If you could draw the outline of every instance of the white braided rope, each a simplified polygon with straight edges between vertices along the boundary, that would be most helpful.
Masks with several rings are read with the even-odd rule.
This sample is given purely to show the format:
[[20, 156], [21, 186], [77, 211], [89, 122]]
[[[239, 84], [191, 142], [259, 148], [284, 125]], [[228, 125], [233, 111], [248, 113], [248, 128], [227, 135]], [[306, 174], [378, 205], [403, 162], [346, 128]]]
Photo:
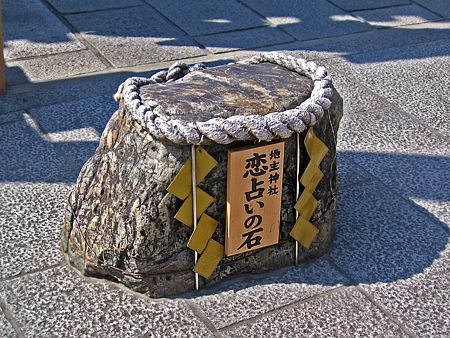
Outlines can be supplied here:
[[130, 78], [120, 85], [115, 96], [116, 101], [122, 100], [126, 107], [131, 113], [132, 118], [142, 125], [155, 139], [166, 139], [178, 144], [199, 144], [206, 143], [206, 138], [220, 144], [226, 144], [239, 140], [250, 140], [257, 139], [263, 141], [290, 137], [295, 132], [304, 132], [309, 126], [314, 126], [331, 104], [331, 98], [333, 94], [331, 79], [324, 67], [318, 66], [313, 62], [276, 52], [270, 52], [237, 62], [239, 64], [254, 64], [269, 62], [281, 66], [299, 74], [307, 76], [314, 81], [314, 86], [310, 97], [295, 108], [283, 111], [269, 113], [263, 116], [259, 115], [239, 115], [226, 118], [213, 118], [203, 122], [187, 122], [167, 117], [164, 113], [162, 106], [152, 100], [143, 102], [140, 96], [140, 87], [151, 84], [174, 81], [193, 71], [206, 68], [200, 64], [189, 67], [183, 63], [177, 62], [167, 70], [158, 72], [149, 78]]

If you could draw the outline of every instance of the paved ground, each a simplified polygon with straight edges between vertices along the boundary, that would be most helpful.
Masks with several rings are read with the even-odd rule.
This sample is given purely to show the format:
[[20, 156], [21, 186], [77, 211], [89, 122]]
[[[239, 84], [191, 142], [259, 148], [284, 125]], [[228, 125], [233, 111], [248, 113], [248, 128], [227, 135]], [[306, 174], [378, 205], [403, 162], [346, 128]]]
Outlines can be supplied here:
[[[449, 236], [450, 214], [450, 5], [448, 0], [329, 0], [272, 2], [263, 0], [221, 1], [95, 0], [3, 0], [7, 68], [8, 94], [0, 99], [0, 337], [26, 337], [245, 336], [377, 336], [450, 337], [450, 255]], [[65, 200], [83, 162], [94, 152], [101, 131], [116, 107], [111, 95], [126, 77], [167, 67], [175, 59], [187, 58], [187, 62], [210, 61], [214, 65], [258, 50], [281, 50], [311, 59], [328, 66], [345, 101], [345, 116], [339, 134], [339, 167], [340, 195], [335, 240], [331, 252], [320, 260], [264, 275], [230, 280], [213, 289], [172, 299], [148, 300], [113, 283], [83, 278], [66, 266], [57, 245]]]

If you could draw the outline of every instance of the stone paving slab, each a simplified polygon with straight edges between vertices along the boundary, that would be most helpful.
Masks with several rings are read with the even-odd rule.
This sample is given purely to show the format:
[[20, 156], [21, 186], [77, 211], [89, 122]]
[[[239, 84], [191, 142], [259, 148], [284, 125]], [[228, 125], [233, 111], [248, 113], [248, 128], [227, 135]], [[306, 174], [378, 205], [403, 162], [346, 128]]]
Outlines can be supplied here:
[[78, 50], [87, 48], [79, 43], [66, 27], [38, 0], [9, 0], [3, 2], [3, 23], [5, 46], [5, 58], [7, 61], [13, 59], [45, 55]]
[[432, 11], [444, 17], [449, 18], [450, 18], [450, 8], [449, 4], [447, 0], [413, 0], [417, 3], [418, 3]]
[[447, 224], [450, 217], [450, 208], [448, 208], [450, 201], [450, 183], [450, 157], [446, 156], [429, 156], [385, 154], [367, 155], [367, 153], [350, 153], [346, 155], [360, 165], [373, 175], [377, 177], [385, 184], [420, 206], [425, 210]]
[[17, 122], [0, 125], [0, 158], [4, 160], [0, 168], [0, 182], [46, 182], [50, 183], [55, 182], [63, 182], [67, 181], [64, 171], [66, 168], [61, 158], [56, 152], [51, 143], [41, 137], [37, 131], [29, 125], [34, 122], [22, 120]]
[[0, 183], [0, 226], [2, 230], [0, 234], [0, 279], [14, 276], [61, 263], [63, 258], [59, 248], [59, 237], [62, 221], [62, 215], [71, 186], [66, 184], [20, 183]]
[[[307, 40], [348, 34], [372, 29], [369, 25], [345, 12], [328, 2], [324, 0], [309, 1], [305, 0], [287, 0], [283, 1], [276, 6], [269, 0], [246, 0], [242, 1], [272, 22], [279, 22], [278, 27], [289, 33], [299, 40]], [[285, 19], [286, 23], [282, 24]]]
[[[427, 158], [427, 156], [441, 156], [445, 158], [450, 155], [450, 150], [448, 142], [444, 139], [400, 110], [386, 107], [384, 109], [362, 112], [358, 114], [354, 114], [349, 118], [344, 119], [340, 131], [338, 138], [338, 147], [339, 151], [358, 152], [368, 156], [389, 153], [400, 156], [418, 155]], [[369, 168], [370, 162], [363, 167]], [[353, 157], [356, 160], [358, 156]]]
[[82, 36], [96, 48], [116, 67], [132, 66], [140, 64], [149, 64], [162, 61], [175, 60], [196, 56], [205, 55], [205, 53], [196, 43], [149, 6], [145, 5], [138, 7], [92, 12], [80, 14], [67, 15], [66, 18], [81, 32]]
[[68, 334], [79, 337], [109, 337], [113, 336], [126, 337], [148, 336], [157, 337], [194, 336], [198, 337], [212, 336], [211, 332], [194, 314], [188, 305], [182, 300], [148, 301], [110, 285], [109, 283], [87, 281], [71, 270], [66, 267], [57, 267], [9, 281], [0, 283], [0, 295], [15, 317], [20, 327], [26, 336], [35, 337], [44, 337], [53, 336], [62, 337]]
[[285, 43], [294, 41], [294, 38], [274, 27], [265, 27], [261, 28], [257, 28], [232, 32], [221, 33], [212, 35], [196, 37], [195, 40], [208, 49], [211, 53], [219, 53], [242, 49], [246, 49]]
[[209, 34], [261, 26], [265, 24], [264, 20], [252, 11], [241, 4], [237, 1], [231, 0], [224, 1], [218, 0], [199, 0], [195, 1], [185, 0], [168, 1], [160, 0], [145, 0], [150, 4], [186, 32], [192, 36]]
[[358, 291], [354, 287], [336, 290], [290, 306], [285, 309], [238, 326], [224, 332], [225, 337], [289, 337], [296, 336], [309, 337], [313, 336], [320, 337], [378, 336], [389, 337], [407, 337], [407, 335], [397, 324], [393, 322]]
[[88, 50], [73, 52], [46, 56], [38, 58], [39, 60], [33, 59], [10, 61], [6, 62], [6, 70], [7, 86], [14, 85], [30, 82], [45, 81], [56, 79], [103, 70], [108, 67], [96, 57], [94, 53]]
[[[343, 59], [357, 63], [359, 59], [354, 59], [354, 54], [365, 53], [366, 58], [363, 62], [368, 63], [372, 62], [370, 52], [377, 52], [381, 55], [381, 50], [395, 48], [399, 50], [403, 47], [408, 47], [423, 43], [430, 43], [430, 40], [436, 41], [441, 40], [448, 40], [450, 28], [450, 22], [440, 21], [436, 22], [431, 22], [384, 29], [380, 30], [374, 30], [348, 35], [300, 42], [276, 46], [276, 50], [286, 50], [300, 57], [317, 60], [321, 59], [341, 57]], [[263, 50], [274, 50], [274, 48], [270, 47]], [[391, 57], [396, 57], [391, 53]]]
[[31, 113], [41, 128], [42, 133], [52, 142], [54, 147], [59, 150], [72, 165], [73, 180], [75, 180], [84, 164], [94, 153], [98, 145], [100, 135], [112, 115], [119, 107], [110, 95], [109, 95], [47, 106], [31, 110]]
[[[415, 203], [432, 214], [444, 224], [450, 228], [450, 198], [447, 196], [446, 200], [436, 200], [424, 198], [417, 197], [413, 197], [409, 198]], [[448, 191], [448, 187], [444, 188]]]
[[336, 160], [338, 172], [338, 190], [345, 186], [354, 186], [358, 185], [363, 184], [367, 181], [369, 181], [376, 179], [371, 175], [364, 169], [353, 161], [345, 152], [337, 152], [337, 158]]
[[351, 187], [342, 187], [339, 198], [340, 205], [337, 212], [336, 229], [335, 237], [330, 257], [356, 283], [370, 284], [380, 282], [394, 282], [398, 280], [410, 278], [431, 266], [445, 248], [449, 240], [449, 233], [437, 219], [415, 206], [407, 200], [397, 195], [391, 189], [384, 187], [380, 182], [374, 181]]
[[82, 128], [65, 132], [50, 134], [48, 136], [56, 148], [60, 150], [73, 164], [71, 169], [74, 173], [74, 178], [77, 177], [82, 168], [82, 167], [93, 154], [98, 146], [100, 138], [97, 132], [94, 128]]
[[444, 182], [450, 182], [450, 143], [445, 139], [434, 133], [404, 113], [394, 108], [385, 108], [379, 110], [369, 111], [359, 114], [354, 114], [351, 119], [344, 116], [340, 132], [338, 147], [345, 157], [350, 159], [381, 180], [387, 186], [402, 194], [406, 198], [412, 200], [442, 221], [447, 222], [450, 217], [450, 208], [446, 208], [450, 203], [450, 185]]
[[[110, 88], [111, 94], [105, 95], [62, 103], [31, 109], [31, 114], [35, 119], [41, 128], [44, 134], [48, 135], [56, 141], [61, 140], [65, 138], [70, 139], [70, 133], [82, 129], [94, 129], [99, 136], [102, 133], [107, 123], [112, 115], [118, 108], [118, 103], [114, 101], [112, 94], [115, 88]], [[91, 135], [89, 137], [83, 141], [92, 141]]]
[[450, 336], [450, 316], [448, 316], [450, 300], [450, 248], [448, 245], [446, 248], [430, 267], [406, 280], [399, 280], [392, 283], [379, 283], [362, 286], [373, 296], [375, 300], [384, 305], [395, 317], [400, 319], [405, 325], [409, 329], [414, 332], [420, 337], [446, 337]]
[[444, 134], [450, 137], [450, 122], [447, 115], [450, 110], [450, 101], [442, 89], [450, 85], [450, 73], [448, 65], [450, 61], [450, 40], [431, 42], [409, 47], [398, 48], [372, 53], [353, 55], [350, 59], [353, 72], [363, 84], [369, 87], [374, 91], [413, 116]]
[[120, 84], [125, 81], [128, 77], [137, 76], [151, 76], [154, 72], [135, 73], [137, 72], [124, 71], [115, 73], [98, 75], [91, 75], [78, 78], [73, 78], [48, 82], [36, 83], [10, 87], [5, 95], [0, 98], [0, 115], [3, 113], [13, 112], [25, 109], [43, 107], [60, 103], [70, 102], [100, 96], [107, 96], [110, 103], [114, 103], [112, 98]]
[[411, 3], [411, 5], [397, 6], [379, 9], [354, 12], [352, 14], [367, 22], [372, 26], [381, 27], [396, 27], [400, 26], [440, 20], [442, 18], [421, 7]]
[[249, 276], [246, 280], [224, 283], [217, 289], [210, 290], [211, 294], [199, 297], [193, 294], [194, 300], [217, 328], [222, 328], [244, 320], [249, 319], [298, 301], [337, 287], [350, 282], [345, 278], [324, 258], [309, 264], [304, 264], [272, 273], [270, 277], [262, 278], [258, 276]]
[[58, 11], [65, 14], [70, 13], [82, 12], [99, 10], [119, 8], [129, 7], [134, 6], [138, 6], [143, 4], [143, 0], [94, 0], [96, 1], [88, 0], [79, 0], [75, 1], [71, 0], [48, 0], [54, 7]]
[[23, 113], [24, 115], [25, 111], [14, 111], [16, 112], [11, 112], [0, 114], [0, 125], [19, 121], [23, 119]]
[[375, 9], [379, 8], [400, 5], [409, 4], [412, 2], [408, 0], [328, 0], [346, 11], [353, 11], [369, 9]]
[[339, 59], [329, 59], [317, 61], [317, 63], [325, 66], [332, 76], [333, 84], [337, 90], [344, 99], [344, 120], [348, 117], [352, 117], [354, 113], [370, 110], [378, 110], [386, 107], [389, 103], [386, 100], [375, 93], [366, 86], [362, 85], [355, 75], [349, 70], [348, 66]]
[[14, 338], [18, 337], [15, 332], [13, 327], [12, 326], [6, 318], [3, 312], [0, 307], [0, 336], [7, 338]]

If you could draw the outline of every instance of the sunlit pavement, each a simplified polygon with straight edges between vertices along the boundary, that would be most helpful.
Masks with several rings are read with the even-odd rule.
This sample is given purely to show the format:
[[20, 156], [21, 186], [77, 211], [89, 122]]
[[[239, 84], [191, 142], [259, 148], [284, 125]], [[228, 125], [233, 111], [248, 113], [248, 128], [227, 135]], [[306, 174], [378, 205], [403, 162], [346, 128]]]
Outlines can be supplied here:
[[[347, 0], [283, 1], [247, 0], [237, 1], [78, 0], [2, 0], [8, 94], [0, 98], [0, 337], [37, 337], [236, 336], [243, 337], [344, 336], [450, 337], [450, 254], [449, 241], [450, 207], [450, 4], [445, 0]], [[177, 298], [152, 300], [131, 292], [112, 282], [84, 278], [66, 265], [58, 245], [65, 201], [82, 165], [95, 150], [103, 128], [117, 106], [111, 97], [120, 83], [129, 76], [148, 76], [182, 58], [188, 63], [220, 64], [258, 51], [279, 50], [319, 62], [329, 69], [336, 87], [344, 99], [344, 117], [339, 131], [338, 162], [340, 192], [335, 238], [331, 251], [321, 259], [264, 275], [244, 276], [223, 282], [217, 287]]]

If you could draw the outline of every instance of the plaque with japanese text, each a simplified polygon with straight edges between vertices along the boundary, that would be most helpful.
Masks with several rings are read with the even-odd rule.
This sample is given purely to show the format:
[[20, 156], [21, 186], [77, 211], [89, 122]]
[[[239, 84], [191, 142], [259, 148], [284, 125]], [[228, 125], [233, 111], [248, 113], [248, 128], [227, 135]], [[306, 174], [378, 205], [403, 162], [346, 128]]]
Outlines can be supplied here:
[[227, 208], [226, 227], [225, 254], [229, 256], [254, 250], [277, 244], [279, 240], [284, 154], [284, 141], [280, 141], [272, 143], [228, 150], [227, 187]]

